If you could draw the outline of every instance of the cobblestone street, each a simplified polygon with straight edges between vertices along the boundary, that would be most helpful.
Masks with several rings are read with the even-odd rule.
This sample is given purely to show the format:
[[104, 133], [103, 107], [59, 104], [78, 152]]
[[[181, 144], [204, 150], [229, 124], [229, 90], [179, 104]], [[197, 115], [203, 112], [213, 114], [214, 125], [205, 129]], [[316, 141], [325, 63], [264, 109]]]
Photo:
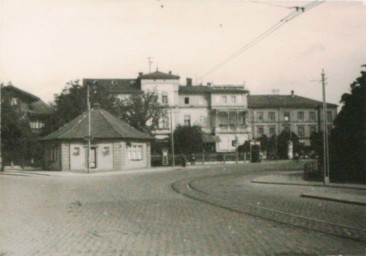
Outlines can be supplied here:
[[[298, 198], [296, 188], [265, 185], [251, 184], [247, 181], [252, 177], [268, 174], [270, 170], [287, 166], [271, 166], [264, 164], [235, 166], [199, 167], [177, 170], [114, 175], [62, 177], [34, 175], [23, 176], [7, 175], [0, 175], [1, 208], [0, 213], [0, 256], [15, 255], [306, 255], [343, 254], [360, 255], [366, 253], [366, 249], [363, 242], [270, 221], [219, 207], [183, 196], [172, 189], [172, 184], [179, 180], [205, 176], [213, 178], [197, 180], [193, 185], [207, 193], [229, 201], [233, 199], [245, 203], [259, 203], [274, 209], [287, 211], [355, 227], [365, 227], [365, 207]], [[230, 173], [234, 175], [221, 178], [212, 177], [217, 175]], [[233, 178], [236, 186], [229, 186], [229, 179], [233, 185]], [[238, 172], [245, 175], [238, 176]]]

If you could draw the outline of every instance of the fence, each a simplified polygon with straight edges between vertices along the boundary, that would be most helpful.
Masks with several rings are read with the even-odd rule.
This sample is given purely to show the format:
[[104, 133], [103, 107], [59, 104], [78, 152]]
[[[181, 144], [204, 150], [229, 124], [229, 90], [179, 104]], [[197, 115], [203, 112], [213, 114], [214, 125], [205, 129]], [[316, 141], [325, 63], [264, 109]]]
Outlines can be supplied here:
[[[188, 164], [193, 165], [206, 164], [221, 163], [223, 164], [227, 162], [236, 162], [236, 152], [212, 153], [204, 153], [184, 154], [179, 154], [174, 156], [175, 165], [179, 165]], [[162, 155], [151, 155], [151, 162], [152, 166], [160, 166], [164, 165]], [[241, 152], [238, 155], [238, 162], [250, 161], [250, 154]], [[165, 165], [172, 165], [173, 161], [173, 156], [169, 154], [167, 163]]]

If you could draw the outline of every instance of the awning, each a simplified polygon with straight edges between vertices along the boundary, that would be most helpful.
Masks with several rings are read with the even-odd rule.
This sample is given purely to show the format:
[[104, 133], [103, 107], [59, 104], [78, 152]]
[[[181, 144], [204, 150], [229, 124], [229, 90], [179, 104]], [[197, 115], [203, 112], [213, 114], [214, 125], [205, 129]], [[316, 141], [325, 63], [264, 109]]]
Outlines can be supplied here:
[[214, 143], [219, 142], [221, 141], [219, 137], [214, 135], [206, 134], [202, 134], [202, 141], [205, 143]]

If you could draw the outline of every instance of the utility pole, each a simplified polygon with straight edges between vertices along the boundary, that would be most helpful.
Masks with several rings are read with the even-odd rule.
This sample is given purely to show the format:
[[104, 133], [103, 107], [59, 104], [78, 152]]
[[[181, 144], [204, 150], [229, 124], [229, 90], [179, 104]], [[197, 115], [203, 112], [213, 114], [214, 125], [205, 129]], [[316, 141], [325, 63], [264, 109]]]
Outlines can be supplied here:
[[91, 113], [90, 96], [90, 85], [88, 81], [87, 86], [87, 102], [88, 120], [88, 130], [87, 143], [88, 141], [87, 150], [87, 173], [91, 172], [90, 171], [90, 159], [91, 141]]
[[171, 138], [171, 144], [172, 160], [172, 166], [175, 166], [175, 157], [174, 146], [174, 142], [173, 125], [173, 120], [172, 116], [173, 108], [171, 108], [170, 111], [170, 122]]
[[149, 73], [151, 73], [151, 66], [153, 62], [152, 59], [152, 57], [148, 56], [150, 57], [147, 57], [149, 65]]
[[238, 163], [238, 139], [237, 134], [238, 118], [238, 114], [236, 110], [235, 113], [236, 114], [235, 117], [236, 122], [235, 125], [235, 159], [237, 165]]
[[1, 113], [2, 109], [1, 111], [2, 103], [2, 90], [3, 84], [0, 84], [0, 171], [3, 171], [2, 155], [1, 146], [2, 145], [1, 140], [1, 117], [2, 117]]
[[326, 79], [325, 74], [323, 68], [321, 76], [323, 78], [321, 79], [322, 83], [322, 87], [323, 105], [323, 167], [324, 181], [324, 185], [330, 184], [329, 183], [329, 157], [328, 136], [327, 114], [326, 95], [326, 89], [325, 91]]

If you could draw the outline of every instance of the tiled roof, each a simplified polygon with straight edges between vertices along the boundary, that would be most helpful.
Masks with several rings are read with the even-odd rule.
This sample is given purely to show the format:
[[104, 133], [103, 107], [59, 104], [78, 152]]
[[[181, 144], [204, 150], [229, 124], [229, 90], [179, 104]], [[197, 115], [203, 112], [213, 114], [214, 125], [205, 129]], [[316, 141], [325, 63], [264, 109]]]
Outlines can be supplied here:
[[155, 80], [159, 79], [162, 80], [179, 79], [180, 77], [176, 75], [174, 75], [170, 73], [165, 73], [158, 71], [155, 72], [141, 75], [140, 78], [143, 79], [151, 79]]
[[[137, 130], [125, 122], [112, 115], [106, 111], [98, 107], [94, 107], [91, 111], [91, 134], [92, 138], [99, 139], [127, 139], [150, 140], [154, 138], [149, 135]], [[81, 139], [85, 139], [88, 135], [88, 113], [84, 112], [73, 120], [57, 130], [41, 139], [44, 140], [50, 140]]]
[[17, 98], [20, 102], [21, 110], [30, 114], [39, 115], [44, 115], [51, 114], [52, 111], [50, 106], [44, 102], [38, 97], [34, 95], [16, 87], [12, 85], [7, 85], [2, 89], [10, 91], [12, 93], [12, 97]]
[[198, 94], [217, 93], [238, 93], [242, 94], [243, 93], [247, 93], [248, 91], [244, 89], [232, 87], [231, 89], [230, 86], [229, 86], [225, 88], [216, 87], [208, 86], [204, 86], [201, 85], [197, 86], [180, 86], [179, 89], [179, 94]]
[[96, 82], [96, 85], [99, 86], [107, 88], [108, 91], [113, 94], [130, 93], [136, 93], [140, 92], [140, 81], [137, 79], [93, 79], [89, 78], [87, 79], [83, 79], [83, 83], [84, 85], [88, 83], [92, 84], [92, 83]]
[[51, 114], [52, 111], [50, 106], [45, 103], [41, 100], [38, 100], [28, 105], [28, 113], [33, 114]]
[[[322, 107], [322, 102], [315, 100], [295, 95], [248, 95], [248, 108], [315, 108], [321, 105]], [[327, 107], [337, 108], [337, 105], [335, 104], [327, 103]]]

